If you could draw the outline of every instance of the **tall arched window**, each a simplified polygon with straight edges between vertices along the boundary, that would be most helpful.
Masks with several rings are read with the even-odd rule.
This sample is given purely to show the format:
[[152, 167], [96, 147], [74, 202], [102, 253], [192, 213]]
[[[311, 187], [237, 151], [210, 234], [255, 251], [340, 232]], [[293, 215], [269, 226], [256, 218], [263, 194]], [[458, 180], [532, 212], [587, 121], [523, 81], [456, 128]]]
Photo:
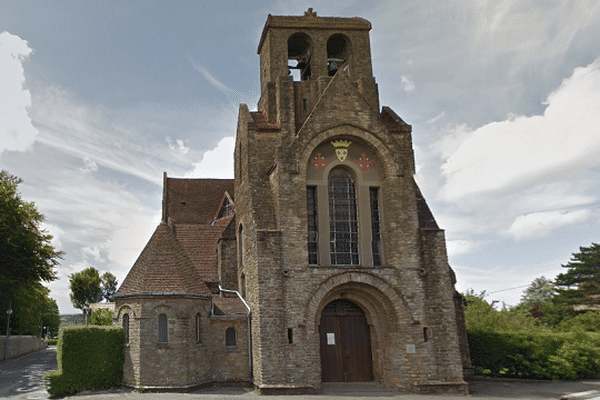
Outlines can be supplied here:
[[329, 178], [329, 202], [330, 236], [330, 253], [332, 265], [359, 265], [359, 252], [358, 223], [356, 196], [356, 190], [354, 182], [350, 176], [342, 170], [333, 170]]
[[196, 343], [202, 343], [202, 337], [201, 320], [201, 316], [199, 313], [196, 315], [195, 322]]
[[129, 342], [129, 316], [126, 312], [123, 316], [122, 321], [122, 325], [124, 333], [125, 340], [125, 344]]
[[158, 343], [168, 343], [168, 320], [167, 315], [163, 313], [158, 316]]
[[229, 347], [236, 347], [237, 345], [237, 334], [235, 329], [233, 328], [228, 328], [226, 331], [226, 346]]

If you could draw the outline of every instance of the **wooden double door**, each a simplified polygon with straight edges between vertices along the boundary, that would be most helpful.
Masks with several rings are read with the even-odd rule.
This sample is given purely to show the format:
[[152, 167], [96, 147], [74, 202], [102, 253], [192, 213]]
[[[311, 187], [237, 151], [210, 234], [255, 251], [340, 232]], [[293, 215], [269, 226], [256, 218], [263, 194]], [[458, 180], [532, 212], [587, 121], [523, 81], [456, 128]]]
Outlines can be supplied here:
[[322, 311], [320, 322], [320, 338], [322, 377], [322, 382], [362, 382], [373, 381], [373, 373], [370, 334], [364, 312], [359, 306], [348, 300], [341, 299], [332, 301]]

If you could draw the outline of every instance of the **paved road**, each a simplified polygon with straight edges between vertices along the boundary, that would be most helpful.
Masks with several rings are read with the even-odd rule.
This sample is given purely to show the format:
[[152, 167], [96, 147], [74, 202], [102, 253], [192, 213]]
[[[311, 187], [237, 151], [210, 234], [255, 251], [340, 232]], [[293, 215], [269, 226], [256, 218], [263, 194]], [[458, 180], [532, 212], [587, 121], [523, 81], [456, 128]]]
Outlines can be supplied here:
[[[467, 396], [426, 395], [404, 394], [384, 389], [373, 383], [359, 384], [324, 384], [323, 392], [315, 395], [291, 396], [260, 396], [250, 389], [235, 387], [217, 387], [201, 390], [191, 393], [139, 393], [126, 389], [101, 392], [86, 392], [66, 398], [74, 400], [206, 400], [317, 400], [339, 399], [346, 400], [371, 399], [425, 400], [506, 399], [533, 400], [543, 399], [600, 400], [600, 380], [565, 382], [542, 382], [477, 380], [470, 383], [471, 394]], [[0, 363], [0, 398], [8, 398], [12, 400], [45, 399], [49, 397], [41, 378], [45, 371], [57, 369], [55, 346], [17, 359]], [[584, 396], [573, 395], [586, 392]]]
[[56, 347], [52, 346], [44, 350], [4, 362], [0, 362], [0, 397], [4, 398], [25, 399], [44, 399], [49, 397], [42, 379], [43, 374], [47, 371], [52, 370], [56, 370], [58, 367], [56, 359]]

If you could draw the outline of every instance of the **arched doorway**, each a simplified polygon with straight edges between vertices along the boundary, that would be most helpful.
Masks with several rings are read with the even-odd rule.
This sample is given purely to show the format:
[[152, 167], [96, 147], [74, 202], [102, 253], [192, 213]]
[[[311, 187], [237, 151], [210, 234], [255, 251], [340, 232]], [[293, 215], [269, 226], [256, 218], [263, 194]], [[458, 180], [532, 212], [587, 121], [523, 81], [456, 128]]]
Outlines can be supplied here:
[[364, 312], [359, 306], [349, 300], [339, 299], [327, 304], [321, 314], [319, 330], [320, 334], [322, 377], [322, 382], [362, 382], [373, 381], [373, 369], [370, 334]]

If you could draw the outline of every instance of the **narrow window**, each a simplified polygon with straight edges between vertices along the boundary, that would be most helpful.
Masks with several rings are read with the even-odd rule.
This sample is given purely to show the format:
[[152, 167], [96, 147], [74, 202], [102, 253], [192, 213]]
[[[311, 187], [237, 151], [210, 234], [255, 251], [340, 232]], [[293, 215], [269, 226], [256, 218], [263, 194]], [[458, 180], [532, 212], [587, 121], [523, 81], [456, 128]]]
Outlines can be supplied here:
[[359, 265], [359, 254], [358, 225], [356, 195], [355, 185], [352, 179], [347, 174], [342, 171], [336, 171], [329, 177], [329, 207], [330, 229], [330, 256], [332, 265]]
[[287, 330], [288, 342], [289, 344], [293, 344], [293, 330], [292, 328], [288, 328]]
[[124, 330], [125, 343], [128, 343], [129, 341], [129, 316], [126, 312], [123, 316], [122, 322], [123, 332]]
[[246, 281], [245, 274], [242, 273], [240, 279], [240, 284], [241, 294], [242, 298], [246, 299]]
[[238, 262], [240, 269], [243, 265], [244, 259], [243, 236], [243, 229], [242, 224], [239, 225], [238, 240], [238, 245], [239, 243], [238, 250], [238, 254], [239, 254], [238, 258]]
[[308, 258], [309, 264], [314, 265], [318, 264], [318, 235], [317, 212], [316, 186], [307, 186], [307, 203], [308, 241]]
[[198, 313], [196, 316], [195, 323], [196, 343], [202, 343], [202, 339], [201, 320], [201, 315]]
[[226, 346], [229, 347], [236, 347], [237, 345], [237, 337], [236, 330], [233, 328], [228, 328], [226, 331]]
[[160, 314], [158, 318], [158, 342], [161, 343], [168, 343], [168, 322], [167, 315], [165, 314]]
[[370, 199], [371, 217], [372, 239], [372, 246], [373, 262], [374, 266], [381, 266], [381, 231], [379, 197], [379, 188], [375, 187], [370, 187]]
[[303, 104], [303, 111], [307, 111], [307, 100], [305, 97], [302, 102]]

